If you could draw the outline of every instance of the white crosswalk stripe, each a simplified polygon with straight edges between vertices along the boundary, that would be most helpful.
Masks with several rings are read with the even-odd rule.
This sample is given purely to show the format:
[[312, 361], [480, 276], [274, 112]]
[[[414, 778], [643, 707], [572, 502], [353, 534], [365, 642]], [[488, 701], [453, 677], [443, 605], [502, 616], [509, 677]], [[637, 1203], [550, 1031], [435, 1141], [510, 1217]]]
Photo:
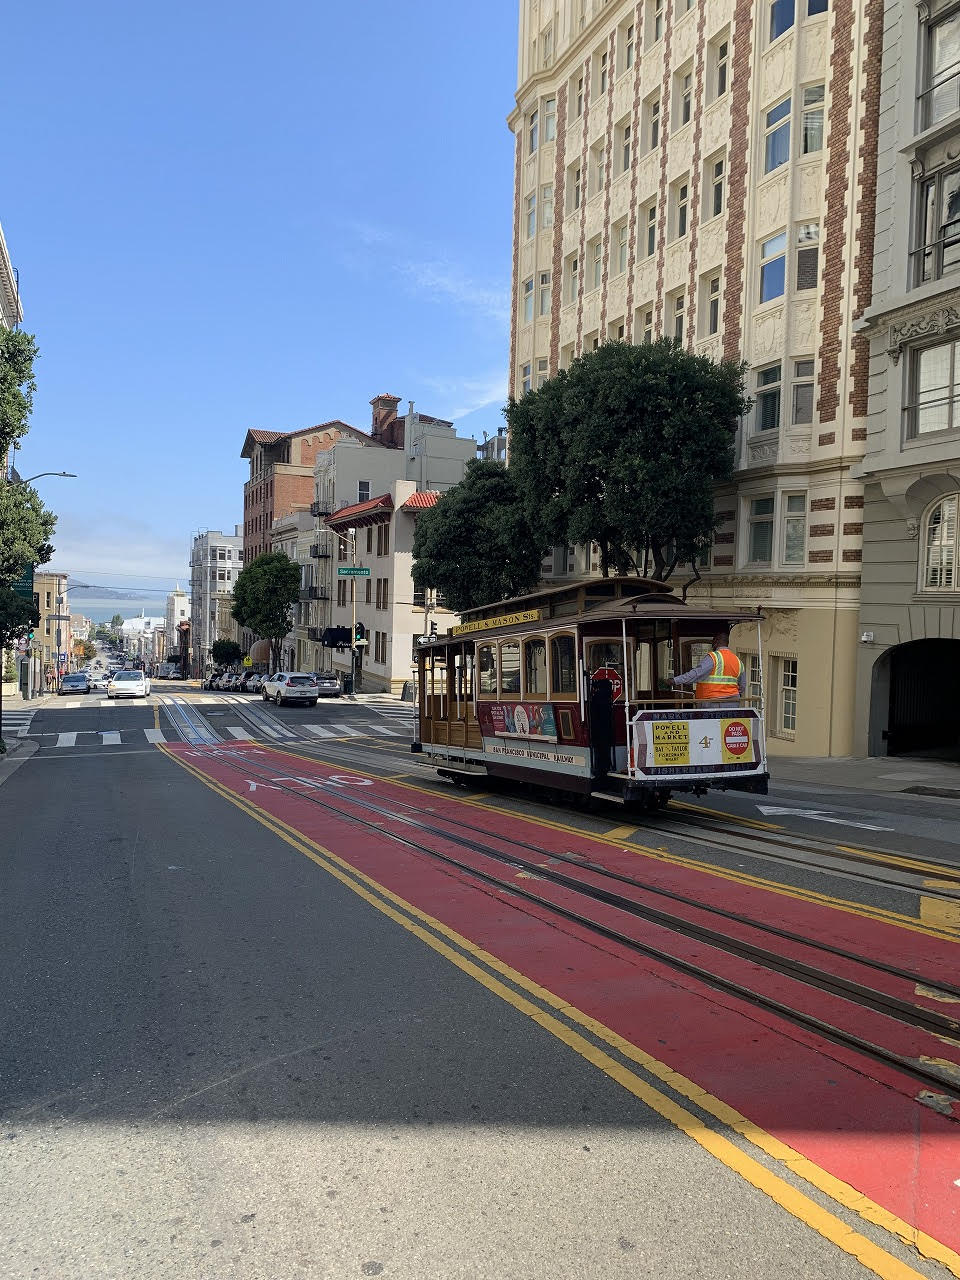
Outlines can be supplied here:
[[225, 731], [233, 737], [237, 739], [248, 740], [250, 737], [250, 731], [240, 726], [233, 725], [231, 726], [224, 726]]
[[148, 742], [155, 743], [162, 743], [167, 741], [161, 729], [153, 728], [147, 728], [143, 730]]
[[0, 736], [15, 736], [22, 737], [27, 736], [32, 720], [36, 713], [36, 708], [26, 709], [16, 708], [8, 709], [4, 708], [2, 715], [2, 725], [0, 725]]
[[100, 735], [104, 746], [113, 745], [121, 745], [121, 733], [117, 731], [101, 731]]
[[76, 746], [77, 732], [60, 732], [57, 739], [56, 747], [71, 747]]
[[309, 723], [302, 726], [307, 730], [316, 736], [322, 738], [327, 738], [336, 736], [332, 730], [316, 724]]

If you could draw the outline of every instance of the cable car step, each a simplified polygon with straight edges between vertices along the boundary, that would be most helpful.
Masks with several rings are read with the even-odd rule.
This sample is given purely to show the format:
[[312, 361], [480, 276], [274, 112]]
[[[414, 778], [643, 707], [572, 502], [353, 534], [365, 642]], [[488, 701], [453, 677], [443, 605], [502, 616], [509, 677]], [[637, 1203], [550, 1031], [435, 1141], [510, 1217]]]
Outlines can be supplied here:
[[625, 797], [621, 794], [598, 791], [592, 791], [590, 794], [592, 798], [603, 800], [620, 804], [625, 804]]

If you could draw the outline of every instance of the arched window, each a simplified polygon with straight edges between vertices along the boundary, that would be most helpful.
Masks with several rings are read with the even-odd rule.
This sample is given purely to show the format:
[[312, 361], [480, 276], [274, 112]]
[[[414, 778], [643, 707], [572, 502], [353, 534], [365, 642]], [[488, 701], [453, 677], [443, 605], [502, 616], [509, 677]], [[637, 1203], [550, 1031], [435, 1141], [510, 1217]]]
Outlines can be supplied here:
[[954, 493], [943, 498], [928, 513], [924, 528], [924, 566], [923, 589], [951, 592], [957, 591], [958, 509], [960, 505], [960, 494]]

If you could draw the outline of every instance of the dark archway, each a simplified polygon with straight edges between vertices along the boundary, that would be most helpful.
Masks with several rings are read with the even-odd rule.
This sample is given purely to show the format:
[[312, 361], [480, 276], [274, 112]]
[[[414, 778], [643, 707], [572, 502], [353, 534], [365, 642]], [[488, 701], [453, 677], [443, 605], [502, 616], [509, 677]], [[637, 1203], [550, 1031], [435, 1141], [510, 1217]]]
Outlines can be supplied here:
[[871, 753], [894, 755], [914, 754], [960, 759], [960, 640], [926, 639], [907, 643], [891, 649], [880, 658], [874, 668], [871, 715]]

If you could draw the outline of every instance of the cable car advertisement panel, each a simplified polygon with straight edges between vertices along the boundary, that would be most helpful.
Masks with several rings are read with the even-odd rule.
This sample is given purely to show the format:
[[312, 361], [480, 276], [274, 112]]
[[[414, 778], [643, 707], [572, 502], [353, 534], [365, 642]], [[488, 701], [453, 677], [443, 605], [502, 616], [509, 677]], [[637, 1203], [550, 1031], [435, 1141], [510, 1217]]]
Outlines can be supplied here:
[[754, 709], [737, 706], [721, 711], [715, 708], [668, 711], [641, 711], [632, 719], [633, 741], [633, 772], [640, 777], [672, 778], [697, 774], [716, 775], [761, 773], [764, 768], [762, 737], [758, 713]]
[[488, 703], [478, 702], [477, 714], [481, 729], [484, 753], [506, 764], [527, 766], [541, 770], [590, 775], [590, 753], [578, 708], [574, 705], [555, 707], [550, 703], [504, 702]]

